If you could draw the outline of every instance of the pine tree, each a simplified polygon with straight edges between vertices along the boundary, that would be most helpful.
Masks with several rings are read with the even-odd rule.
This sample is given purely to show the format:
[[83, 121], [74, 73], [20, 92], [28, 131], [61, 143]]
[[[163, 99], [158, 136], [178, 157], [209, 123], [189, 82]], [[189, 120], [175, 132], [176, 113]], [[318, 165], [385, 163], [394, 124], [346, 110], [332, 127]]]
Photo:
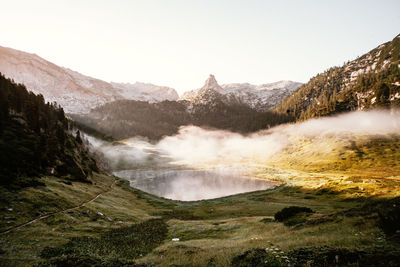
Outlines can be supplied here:
[[83, 144], [82, 143], [81, 135], [79, 130], [77, 130], [76, 135], [76, 140], [79, 144]]

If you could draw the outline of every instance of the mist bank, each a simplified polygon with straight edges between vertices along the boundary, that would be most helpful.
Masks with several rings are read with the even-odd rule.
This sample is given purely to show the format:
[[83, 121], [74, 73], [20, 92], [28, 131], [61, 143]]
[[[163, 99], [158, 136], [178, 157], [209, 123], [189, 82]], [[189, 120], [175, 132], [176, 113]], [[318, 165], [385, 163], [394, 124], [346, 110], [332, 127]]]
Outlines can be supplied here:
[[323, 147], [324, 140], [332, 139], [339, 140], [350, 140], [357, 137], [372, 138], [400, 134], [400, 110], [382, 111], [368, 111], [364, 112], [360, 111], [343, 114], [338, 116], [312, 119], [302, 123], [290, 124], [282, 125], [246, 136], [226, 131], [212, 131], [193, 126], [189, 126], [181, 127], [177, 135], [166, 137], [155, 146], [178, 162], [192, 166], [197, 166], [205, 163], [218, 164], [241, 164], [246, 163], [250, 164], [256, 162], [268, 163], [268, 159], [273, 156], [275, 157], [284, 150], [295, 145], [299, 140], [304, 139]]
[[323, 143], [325, 139], [348, 140], [353, 137], [360, 136], [371, 138], [400, 134], [400, 110], [376, 110], [374, 111], [360, 111], [343, 114], [338, 116], [313, 119], [300, 123], [281, 125], [273, 128], [248, 135], [244, 135], [228, 131], [204, 129], [196, 126], [182, 126], [176, 135], [164, 137], [161, 141], [153, 144], [142, 138], [135, 137], [112, 143], [104, 141], [88, 136], [93, 150], [101, 153], [110, 163], [113, 170], [145, 168], [155, 168], [184, 165], [194, 168], [205, 168], [209, 165], [233, 166], [261, 162], [268, 163], [269, 158], [277, 156], [283, 150], [291, 146], [300, 139], [305, 138], [310, 142]]
[[[90, 136], [86, 136], [90, 143], [92, 151], [99, 153], [107, 160], [114, 174], [122, 178], [129, 180], [132, 186], [163, 197], [180, 200], [196, 200], [220, 197], [234, 194], [271, 188], [276, 185], [267, 180], [275, 178], [265, 175], [261, 176], [266, 179], [262, 181], [252, 179], [256, 169], [265, 168], [292, 168], [301, 170], [314, 164], [320, 170], [330, 165], [337, 169], [339, 165], [344, 168], [348, 168], [352, 163], [343, 166], [343, 159], [347, 156], [351, 162], [353, 156], [363, 152], [358, 148], [355, 140], [376, 140], [381, 147], [382, 138], [400, 137], [400, 114], [398, 110], [386, 111], [353, 112], [333, 117], [314, 119], [301, 123], [283, 125], [248, 135], [243, 135], [227, 131], [205, 129], [195, 126], [185, 126], [180, 128], [178, 134], [165, 137], [160, 141], [154, 144], [142, 138], [136, 137], [114, 142], [103, 141]], [[378, 162], [373, 158], [370, 162]], [[376, 155], [366, 155], [372, 158]], [[337, 159], [342, 160], [338, 164]]]

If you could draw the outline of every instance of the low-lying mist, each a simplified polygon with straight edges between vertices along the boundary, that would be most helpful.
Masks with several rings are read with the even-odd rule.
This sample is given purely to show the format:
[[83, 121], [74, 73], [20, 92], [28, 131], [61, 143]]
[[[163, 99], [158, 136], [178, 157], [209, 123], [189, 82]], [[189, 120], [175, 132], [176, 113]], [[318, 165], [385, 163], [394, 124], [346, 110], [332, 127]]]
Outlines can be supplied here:
[[284, 148], [290, 145], [293, 139], [298, 138], [314, 138], [335, 137], [339, 139], [345, 137], [359, 135], [370, 136], [379, 135], [400, 134], [400, 113], [397, 109], [390, 111], [382, 111], [354, 112], [332, 117], [313, 119], [302, 123], [282, 125], [246, 136], [231, 132], [218, 130], [212, 131], [193, 126], [188, 126], [182, 127], [177, 135], [166, 137], [155, 146], [168, 155], [176, 161], [193, 166], [197, 166], [203, 163], [214, 163], [231, 164], [257, 160], [266, 161], [269, 157], [278, 153]]
[[[165, 197], [184, 200], [190, 200], [222, 196], [241, 192], [258, 190], [268, 188], [271, 184], [256, 187], [254, 181], [245, 186], [243, 181], [229, 184], [229, 176], [233, 180], [238, 178], [250, 180], [246, 175], [246, 168], [254, 164], [267, 164], [270, 157], [275, 156], [301, 138], [305, 138], [309, 140], [318, 139], [321, 145], [325, 137], [340, 139], [355, 136], [370, 136], [370, 137], [395, 134], [400, 134], [400, 113], [397, 109], [390, 111], [382, 111], [354, 112], [332, 117], [314, 119], [301, 123], [283, 125], [245, 136], [227, 131], [217, 130], [208, 130], [194, 126], [185, 126], [180, 128], [178, 134], [164, 138], [156, 144], [152, 144], [143, 139], [137, 138], [132, 138], [116, 143], [109, 143], [88, 137], [93, 149], [101, 153], [109, 162], [116, 175], [129, 179], [132, 185], [139, 187], [144, 190]], [[225, 170], [226, 175], [219, 172], [215, 175], [215, 169]], [[154, 171], [153, 175], [142, 175], [147, 171]], [[207, 192], [201, 196], [195, 190]], [[188, 169], [195, 170], [203, 172], [188, 172]], [[210, 180], [212, 176], [216, 178]]]

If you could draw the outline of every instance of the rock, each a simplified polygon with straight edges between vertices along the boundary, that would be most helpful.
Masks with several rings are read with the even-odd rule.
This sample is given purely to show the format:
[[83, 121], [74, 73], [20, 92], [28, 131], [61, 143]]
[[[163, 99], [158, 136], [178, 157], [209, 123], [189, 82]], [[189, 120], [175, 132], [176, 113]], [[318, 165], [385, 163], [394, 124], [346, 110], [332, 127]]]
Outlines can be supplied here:
[[104, 216], [104, 214], [100, 212], [97, 212], [97, 215], [102, 216]]

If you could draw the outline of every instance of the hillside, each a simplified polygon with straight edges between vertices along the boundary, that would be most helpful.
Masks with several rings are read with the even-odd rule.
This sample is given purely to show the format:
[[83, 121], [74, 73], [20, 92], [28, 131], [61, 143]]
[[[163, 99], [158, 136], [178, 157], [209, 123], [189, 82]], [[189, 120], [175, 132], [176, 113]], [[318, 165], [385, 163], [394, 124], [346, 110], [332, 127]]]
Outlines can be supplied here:
[[83, 146], [79, 133], [75, 136], [71, 135], [72, 122], [67, 119], [62, 108], [45, 102], [43, 96], [28, 92], [24, 85], [16, 84], [1, 75], [0, 82], [0, 185], [17, 188], [35, 184], [35, 177], [48, 174], [72, 180], [79, 180], [88, 182], [93, 170], [97, 170], [96, 164]]
[[314, 77], [307, 83], [303, 85], [286, 98], [277, 106], [275, 110], [281, 113], [285, 113], [290, 114], [300, 120], [305, 120], [310, 118], [354, 110], [361, 110], [382, 107], [395, 107], [400, 105], [400, 35], [397, 35], [392, 41], [385, 43], [356, 59], [351, 61], [340, 67], [334, 67], [321, 74]]
[[86, 113], [92, 108], [114, 100], [127, 99], [154, 102], [166, 100], [174, 100], [178, 99], [178, 95], [174, 89], [167, 87], [137, 82], [133, 84], [125, 83], [110, 83], [94, 78], [86, 76], [72, 70], [58, 66], [36, 55], [4, 47], [0, 47], [0, 70], [5, 76], [14, 80], [15, 82], [25, 84], [28, 90], [38, 94], [42, 94], [47, 102], [56, 102], [62, 106], [67, 113]]

